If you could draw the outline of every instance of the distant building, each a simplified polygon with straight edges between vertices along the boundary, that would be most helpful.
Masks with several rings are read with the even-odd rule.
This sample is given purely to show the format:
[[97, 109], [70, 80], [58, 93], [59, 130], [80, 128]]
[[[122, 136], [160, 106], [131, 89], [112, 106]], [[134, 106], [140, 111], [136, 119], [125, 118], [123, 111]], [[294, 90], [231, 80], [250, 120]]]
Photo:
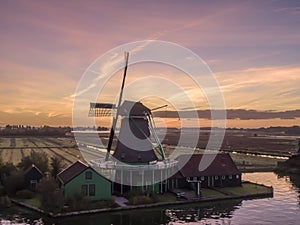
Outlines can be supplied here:
[[43, 174], [33, 163], [32, 166], [25, 170], [24, 175], [24, 187], [27, 189], [32, 191], [36, 191], [37, 187], [37, 185], [39, 182], [43, 177]]
[[69, 198], [73, 196], [77, 193], [86, 195], [89, 199], [93, 201], [98, 200], [106, 200], [111, 198], [111, 182], [107, 179], [99, 174], [94, 169], [83, 163], [79, 161], [77, 161], [59, 173], [57, 177], [61, 184], [64, 194], [65, 198]]
[[228, 153], [217, 153], [214, 159], [208, 167], [202, 171], [198, 170], [200, 162], [203, 158], [203, 154], [185, 155], [180, 155], [177, 159], [180, 170], [170, 178], [170, 185], [172, 189], [177, 188], [187, 188], [196, 187], [197, 184], [200, 183], [201, 187], [216, 187], [241, 186], [241, 173], [236, 166], [232, 159]]

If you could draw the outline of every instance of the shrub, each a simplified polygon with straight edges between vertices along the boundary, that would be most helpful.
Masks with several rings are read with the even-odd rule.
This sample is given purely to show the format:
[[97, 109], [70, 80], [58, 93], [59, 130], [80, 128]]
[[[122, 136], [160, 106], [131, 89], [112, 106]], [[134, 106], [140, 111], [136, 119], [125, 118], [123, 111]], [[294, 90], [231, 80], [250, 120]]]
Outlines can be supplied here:
[[0, 208], [4, 208], [12, 206], [11, 205], [11, 201], [9, 197], [7, 196], [3, 196], [1, 197], [0, 198]]
[[40, 194], [40, 199], [42, 206], [43, 209], [47, 211], [58, 212], [60, 212], [64, 204], [64, 199], [63, 195], [62, 190], [60, 190], [57, 183], [53, 178], [48, 179], [46, 178], [42, 178], [38, 185], [38, 191]]
[[0, 197], [6, 195], [6, 192], [4, 187], [0, 182]]
[[88, 198], [84, 195], [79, 193], [75, 193], [72, 197], [67, 200], [67, 202], [66, 202], [69, 207], [70, 210], [73, 211], [89, 209], [91, 205], [91, 204]]
[[106, 200], [94, 202], [92, 204], [93, 209], [94, 208], [112, 208], [117, 206], [114, 200], [112, 199], [108, 199], [110, 200]]
[[134, 205], [146, 204], [153, 203], [153, 199], [150, 197], [143, 195], [139, 196], [135, 196], [129, 200], [129, 204]]
[[16, 196], [19, 198], [26, 199], [30, 199], [34, 197], [35, 195], [32, 191], [24, 189], [19, 191], [16, 193]]
[[125, 192], [125, 196], [129, 199], [132, 198], [136, 196], [139, 196], [144, 195], [144, 192], [141, 191], [141, 189], [133, 189], [131, 190], [126, 193]]
[[11, 162], [7, 162], [6, 164], [1, 165], [0, 170], [0, 183], [1, 181], [4, 182], [4, 180], [14, 172], [18, 170], [17, 169]]
[[9, 176], [5, 178], [4, 182], [4, 186], [6, 190], [7, 193], [11, 195], [15, 195], [17, 191], [22, 190], [23, 188], [24, 183], [24, 179], [23, 172], [19, 171], [13, 171]]

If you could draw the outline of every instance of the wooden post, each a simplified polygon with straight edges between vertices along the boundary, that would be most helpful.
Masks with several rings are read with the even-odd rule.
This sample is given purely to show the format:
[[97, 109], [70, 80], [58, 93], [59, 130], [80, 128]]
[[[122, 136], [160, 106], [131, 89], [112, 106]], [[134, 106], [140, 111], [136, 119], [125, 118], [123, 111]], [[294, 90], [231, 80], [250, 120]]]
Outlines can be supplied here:
[[144, 170], [142, 170], [142, 191], [144, 191], [145, 190], [144, 185]]
[[152, 170], [152, 189], [153, 193], [155, 190], [155, 186], [154, 181], [155, 183], [155, 177], [154, 170]]
[[121, 191], [121, 195], [123, 195], [123, 171], [121, 168], [121, 188], [120, 186], [121, 190], [119, 191]]
[[132, 170], [130, 170], [130, 190], [132, 190], [132, 185], [133, 181], [132, 180]]
[[163, 178], [162, 169], [161, 172], [161, 193], [163, 193]]

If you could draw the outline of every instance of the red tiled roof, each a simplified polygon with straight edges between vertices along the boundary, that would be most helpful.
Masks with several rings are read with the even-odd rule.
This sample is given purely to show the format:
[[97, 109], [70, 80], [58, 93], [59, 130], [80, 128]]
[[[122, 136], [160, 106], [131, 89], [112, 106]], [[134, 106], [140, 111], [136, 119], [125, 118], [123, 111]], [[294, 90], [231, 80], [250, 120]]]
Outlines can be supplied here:
[[[242, 173], [237, 169], [237, 168], [235, 164], [232, 159], [228, 153], [219, 153], [215, 155], [214, 154], [205, 154], [205, 158], [203, 154], [195, 154], [191, 156], [189, 155], [181, 155], [177, 158], [179, 166], [183, 168], [180, 169], [181, 174], [185, 177], [193, 177], [208, 176], [212, 176], [219, 175], [217, 176], [228, 175], [234, 175]], [[215, 157], [211, 163], [203, 170], [199, 171], [199, 166], [200, 162], [204, 164], [205, 166], [205, 163], [209, 163], [212, 158], [210, 157], [214, 157], [215, 156]], [[200, 161], [203, 160], [202, 162]]]
[[68, 167], [62, 171], [57, 175], [58, 179], [64, 184], [68, 183], [69, 181], [81, 173], [86, 169], [88, 168], [88, 166], [80, 161], [78, 161]]

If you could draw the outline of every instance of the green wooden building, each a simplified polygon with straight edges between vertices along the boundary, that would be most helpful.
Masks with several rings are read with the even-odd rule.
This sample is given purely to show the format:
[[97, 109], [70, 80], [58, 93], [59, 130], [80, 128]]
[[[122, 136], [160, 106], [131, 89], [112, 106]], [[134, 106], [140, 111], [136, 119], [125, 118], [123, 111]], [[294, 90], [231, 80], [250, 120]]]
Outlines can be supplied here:
[[109, 180], [102, 176], [89, 166], [79, 161], [78, 161], [68, 167], [58, 174], [57, 176], [61, 184], [61, 188], [63, 189], [65, 198], [69, 198], [73, 196], [77, 193], [81, 193], [85, 195], [92, 201], [103, 200], [107, 200], [111, 198], [111, 183]]

